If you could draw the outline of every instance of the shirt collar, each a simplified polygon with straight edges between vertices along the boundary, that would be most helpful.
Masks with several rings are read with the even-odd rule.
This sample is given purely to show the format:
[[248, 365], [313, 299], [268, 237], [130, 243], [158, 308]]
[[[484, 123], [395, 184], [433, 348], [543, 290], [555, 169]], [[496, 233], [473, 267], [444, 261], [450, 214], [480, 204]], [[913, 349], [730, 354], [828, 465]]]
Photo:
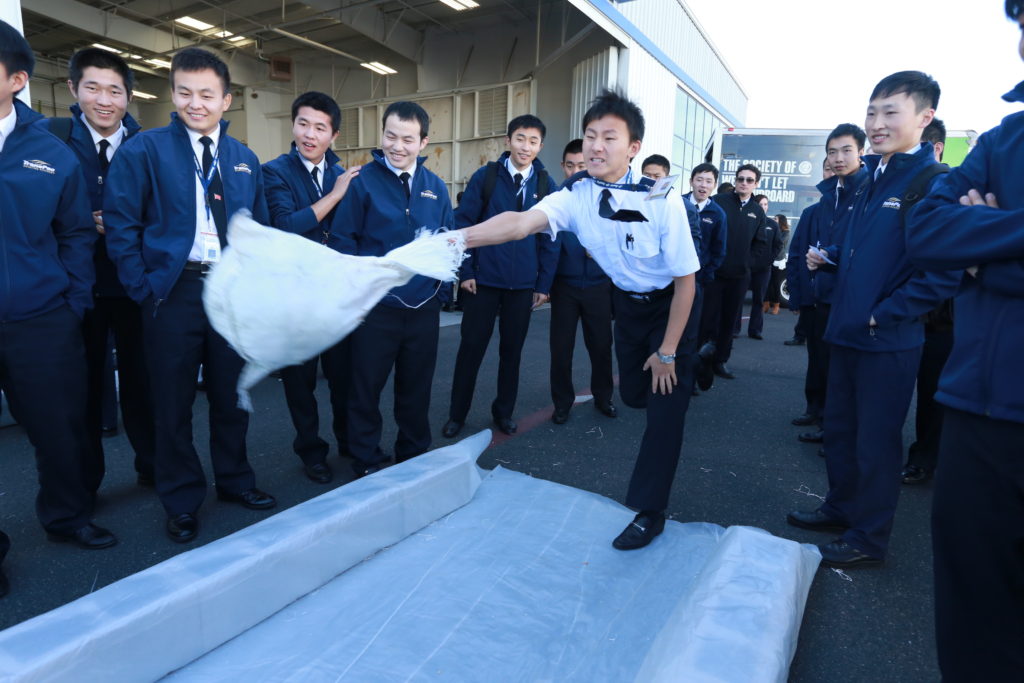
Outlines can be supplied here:
[[0, 149], [2, 149], [4, 143], [11, 134], [16, 126], [17, 120], [17, 115], [15, 106], [12, 104], [11, 111], [7, 116], [0, 120]]
[[[880, 160], [875, 176], [876, 178], [880, 175], [884, 173], [889, 163]], [[920, 151], [922, 144], [918, 143], [919, 144], [903, 153], [913, 155]], [[890, 161], [893, 159], [890, 157]]]
[[[698, 209], [698, 211], [703, 211], [710, 201], [710, 196], [704, 199], [704, 200], [699, 202], [695, 201], [693, 203]], [[692, 193], [691, 198], [692, 200]]]
[[307, 172], [311, 174], [314, 167], [319, 169], [319, 175], [322, 180], [325, 172], [326, 154], [324, 156], [318, 164], [313, 164], [300, 154], [298, 155]]
[[121, 121], [117, 130], [108, 136], [104, 136], [94, 129], [91, 124], [87, 119], [83, 112], [79, 117], [89, 132], [92, 139], [93, 145], [98, 151], [99, 143], [103, 140], [107, 140], [110, 145], [111, 153], [115, 152], [124, 139], [126, 132], [125, 127]]
[[385, 154], [382, 153], [381, 156], [387, 168], [397, 176], [399, 176], [404, 172], [408, 172], [410, 176], [410, 183], [413, 176], [415, 176], [418, 166], [418, 159], [408, 171], [403, 171], [393, 166]]
[[[191, 143], [194, 149], [202, 150], [202, 143], [199, 141], [203, 134], [186, 127], [186, 131], [189, 137]], [[211, 154], [215, 154], [219, 144], [220, 128], [221, 128], [219, 124], [208, 136], [212, 139]]]
[[525, 171], [519, 171], [513, 164], [510, 157], [506, 157], [505, 162], [505, 166], [511, 177], [513, 177], [517, 174], [521, 174], [523, 182], [524, 182], [530, 178], [533, 172], [533, 164], [529, 165]]

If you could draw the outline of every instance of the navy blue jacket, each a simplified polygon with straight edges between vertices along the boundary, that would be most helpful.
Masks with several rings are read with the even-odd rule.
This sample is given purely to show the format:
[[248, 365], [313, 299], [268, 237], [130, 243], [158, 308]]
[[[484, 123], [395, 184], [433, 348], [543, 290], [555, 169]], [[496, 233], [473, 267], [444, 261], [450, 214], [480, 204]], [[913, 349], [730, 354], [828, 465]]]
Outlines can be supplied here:
[[789, 295], [788, 307], [793, 311], [797, 311], [801, 308], [812, 306], [816, 303], [814, 297], [812, 289], [811, 274], [806, 265], [806, 255], [812, 239], [819, 229], [816, 224], [821, 208], [821, 201], [805, 208], [800, 217], [789, 243], [786, 268], [786, 282]]
[[[92, 211], [103, 210], [104, 179], [101, 175], [96, 148], [91, 134], [81, 117], [82, 113], [80, 106], [76, 103], [70, 109], [72, 115], [71, 135], [69, 145], [79, 159], [88, 191]], [[95, 243], [94, 262], [96, 280], [93, 290], [95, 296], [110, 297], [123, 297], [128, 296], [118, 278], [116, 269], [107, 252], [105, 235], [98, 235]], [[141, 131], [141, 127], [131, 115], [126, 113], [122, 121], [128, 138]]]
[[[817, 232], [809, 237], [808, 246], [815, 245], [827, 250], [830, 254], [838, 251], [845, 239], [857, 194], [863, 187], [870, 173], [864, 167], [844, 178], [844, 185], [837, 203], [838, 183], [838, 176], [821, 181], [816, 187], [822, 194], [816, 224]], [[832, 303], [837, 276], [836, 267], [824, 267], [811, 274], [813, 297], [813, 303]]]
[[[185, 125], [172, 112], [170, 125], [139, 133], [124, 143], [113, 158], [108, 174], [103, 208], [108, 251], [118, 270], [119, 277], [129, 296], [138, 303], [153, 295], [158, 303], [167, 297], [183, 270], [194, 241], [197, 214], [195, 156]], [[224, 189], [225, 210], [228, 218], [241, 209], [249, 210], [256, 221], [267, 225], [269, 218], [264, 193], [262, 170], [255, 154], [240, 142], [226, 135], [228, 123], [222, 120], [218, 148], [218, 166]]]
[[[549, 294], [557, 266], [559, 254], [558, 246], [547, 233], [533, 235], [521, 240], [469, 250], [469, 257], [463, 262], [460, 273], [460, 280], [475, 279], [479, 285], [507, 289], [529, 289], [544, 294]], [[455, 211], [455, 223], [458, 228], [468, 227], [506, 211], [515, 211], [517, 203], [515, 188], [505, 165], [510, 153], [506, 151], [497, 162], [499, 166], [494, 189], [486, 207], [482, 206], [482, 197], [488, 166], [483, 166], [474, 173], [466, 187], [459, 206]], [[538, 201], [539, 172], [545, 167], [536, 158], [533, 162], [533, 171], [526, 183], [523, 206], [524, 211], [533, 207]], [[547, 176], [547, 195], [556, 192], [557, 184]]]
[[[875, 182], [872, 177], [881, 159], [878, 154], [865, 157], [869, 177], [858, 193], [842, 249], [828, 255], [838, 263], [838, 278], [825, 339], [831, 343], [865, 351], [890, 352], [913, 349], [924, 343], [922, 316], [956, 292], [962, 275], [962, 271], [923, 271], [914, 267], [907, 256], [904, 225], [900, 209], [902, 197], [914, 177], [924, 168], [935, 163], [931, 144], [925, 143], [913, 154], [894, 154], [890, 159], [886, 172]], [[873, 316], [878, 326], [871, 328], [869, 322]]]
[[725, 257], [717, 270], [716, 277], [736, 279], [749, 275], [751, 251], [757, 241], [764, 241], [766, 237], [765, 233], [766, 217], [760, 205], [751, 198], [741, 207], [739, 195], [734, 191], [716, 194], [712, 199], [725, 212], [727, 233]]
[[[1024, 111], [1004, 118], [1001, 125], [982, 135], [962, 165], [937, 180], [930, 193], [915, 206], [908, 218], [907, 245], [912, 261], [922, 268], [961, 269], [978, 266], [977, 277], [965, 275], [962, 289], [955, 302], [954, 347], [941, 377], [937, 399], [945, 405], [975, 414], [1024, 424], [1024, 357], [1020, 347], [1024, 334], [1024, 194], [1021, 190], [1024, 174]], [[996, 195], [999, 208], [960, 206], [957, 199], [972, 189]], [[1024, 82], [1005, 97], [1009, 101], [1024, 101]]]
[[[713, 201], [709, 200], [703, 210], [699, 210], [700, 236], [699, 258], [701, 267], [697, 274], [697, 282], [704, 284], [714, 280], [716, 272], [724, 260], [726, 252], [728, 231], [726, 215], [723, 209]], [[692, 192], [684, 194], [684, 198], [693, 203]]]
[[29, 319], [53, 311], [66, 304], [80, 317], [92, 306], [92, 288], [94, 280], [93, 247], [97, 235], [89, 206], [87, 190], [78, 160], [70, 149], [49, 132], [42, 116], [15, 98], [16, 125], [0, 152], [0, 322], [11, 322]]
[[[338, 251], [342, 251], [340, 238], [329, 232], [336, 207], [319, 223], [311, 206], [320, 199], [311, 177], [294, 142], [290, 151], [263, 165], [266, 200], [270, 216], [270, 225], [285, 231], [297, 234], [319, 243], [324, 243], [324, 232], [328, 233], [327, 246]], [[337, 178], [344, 172], [335, 153], [329, 149], [325, 153], [325, 171], [321, 184], [324, 195], [331, 191]]]
[[[411, 197], [407, 198], [402, 181], [386, 165], [380, 149], [372, 151], [373, 161], [362, 166], [359, 175], [352, 180], [346, 195], [336, 208], [331, 232], [341, 237], [343, 253], [365, 256], [383, 256], [389, 251], [412, 241], [419, 230], [425, 228], [433, 232], [454, 227], [454, 218], [447, 188], [444, 182], [423, 165], [427, 157], [418, 157], [418, 166], [412, 180]], [[439, 281], [415, 275], [407, 284], [392, 289], [380, 303], [395, 308], [420, 305], [447, 288], [439, 286]]]

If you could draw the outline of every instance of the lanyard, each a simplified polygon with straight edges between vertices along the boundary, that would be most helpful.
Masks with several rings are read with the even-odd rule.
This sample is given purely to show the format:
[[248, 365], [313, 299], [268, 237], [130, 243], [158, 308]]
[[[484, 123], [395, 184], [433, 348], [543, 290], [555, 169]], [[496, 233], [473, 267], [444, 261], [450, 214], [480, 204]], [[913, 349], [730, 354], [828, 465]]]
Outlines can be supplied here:
[[204, 178], [202, 172], [200, 162], [193, 149], [193, 154], [195, 165], [195, 171], [203, 190], [205, 202], [206, 217], [209, 222], [211, 209], [209, 198], [209, 188], [215, 173], [217, 172], [219, 161], [219, 144], [217, 151], [213, 158], [208, 175]]
[[653, 183], [632, 183], [632, 170], [630, 169], [627, 174], [625, 183], [612, 183], [589, 176], [597, 186], [608, 189], [614, 189], [637, 192], [650, 192]]

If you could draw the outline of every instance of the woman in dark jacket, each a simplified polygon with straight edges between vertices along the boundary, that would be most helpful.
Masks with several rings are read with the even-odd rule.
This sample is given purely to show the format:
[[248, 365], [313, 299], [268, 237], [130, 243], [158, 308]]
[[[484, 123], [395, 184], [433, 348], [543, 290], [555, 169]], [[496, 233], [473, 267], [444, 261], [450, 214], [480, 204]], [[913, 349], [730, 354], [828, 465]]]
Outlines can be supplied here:
[[[771, 278], [768, 290], [765, 311], [775, 315], [779, 314], [781, 298], [781, 285], [785, 277], [785, 267], [780, 268], [773, 264]], [[774, 263], [784, 263], [785, 255], [788, 251], [789, 241], [791, 237], [790, 227], [786, 216], [779, 214], [774, 217], [780, 228], [783, 244], [781, 261], [777, 261]]]

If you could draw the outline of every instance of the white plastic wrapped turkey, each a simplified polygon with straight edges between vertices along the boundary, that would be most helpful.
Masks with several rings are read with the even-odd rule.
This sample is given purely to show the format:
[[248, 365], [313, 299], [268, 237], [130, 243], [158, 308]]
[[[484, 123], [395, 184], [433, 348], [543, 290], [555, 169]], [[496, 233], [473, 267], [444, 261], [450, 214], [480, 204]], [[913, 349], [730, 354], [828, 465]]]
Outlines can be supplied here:
[[379, 257], [346, 256], [300, 236], [258, 224], [246, 211], [234, 214], [228, 228], [228, 243], [221, 260], [206, 278], [202, 301], [211, 324], [246, 362], [238, 382], [239, 407], [252, 411], [249, 389], [273, 370], [304, 362], [337, 343], [358, 326], [366, 315], [392, 288], [407, 283], [416, 273], [444, 281], [455, 281], [465, 248], [461, 232], [431, 234], [425, 230], [412, 242]]

